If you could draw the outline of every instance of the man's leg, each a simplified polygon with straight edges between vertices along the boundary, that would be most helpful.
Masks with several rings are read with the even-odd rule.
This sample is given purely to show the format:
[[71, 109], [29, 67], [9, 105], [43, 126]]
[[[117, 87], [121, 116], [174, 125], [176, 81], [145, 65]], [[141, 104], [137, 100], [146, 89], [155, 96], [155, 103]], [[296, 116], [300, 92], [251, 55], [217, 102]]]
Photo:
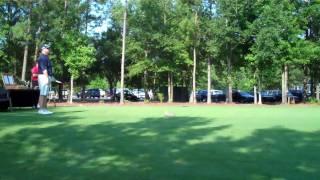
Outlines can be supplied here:
[[39, 114], [43, 114], [44, 110], [43, 101], [43, 97], [41, 94], [39, 97], [39, 103], [38, 103], [40, 107], [39, 108], [38, 112]]
[[48, 111], [47, 108], [47, 97], [49, 90], [48, 83], [45, 82], [45, 80], [46, 76], [45, 78], [43, 75], [39, 75], [38, 79], [39, 81], [40, 94], [39, 101], [40, 108], [38, 112], [40, 113], [38, 114], [52, 114], [52, 112]]
[[44, 96], [43, 99], [43, 106], [46, 110], [47, 108], [47, 96]]
[[47, 114], [51, 114], [54, 112], [48, 111], [47, 106], [47, 101], [48, 103], [47, 98], [47, 96], [44, 96], [44, 104], [45, 110]]
[[47, 85], [46, 94], [48, 96], [44, 96], [44, 101], [43, 99], [44, 103], [44, 106], [46, 110], [47, 114], [51, 114], [53, 113], [47, 110], [48, 98], [49, 92], [51, 89], [51, 77], [49, 77], [49, 81]]
[[40, 109], [43, 109], [43, 96], [41, 94], [39, 97], [39, 102], [38, 103], [40, 107]]

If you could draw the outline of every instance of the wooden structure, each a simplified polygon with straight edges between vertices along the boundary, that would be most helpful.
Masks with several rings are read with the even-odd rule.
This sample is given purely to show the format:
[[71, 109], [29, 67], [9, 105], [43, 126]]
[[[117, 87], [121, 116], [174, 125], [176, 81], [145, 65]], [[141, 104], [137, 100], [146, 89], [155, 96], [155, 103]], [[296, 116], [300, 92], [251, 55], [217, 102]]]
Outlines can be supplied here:
[[2, 74], [2, 80], [4, 89], [6, 90], [8, 94], [10, 110], [13, 107], [37, 107], [39, 97], [39, 93], [40, 93], [38, 89], [33, 89], [27, 85], [21, 83], [17, 83], [13, 75], [7, 74]]

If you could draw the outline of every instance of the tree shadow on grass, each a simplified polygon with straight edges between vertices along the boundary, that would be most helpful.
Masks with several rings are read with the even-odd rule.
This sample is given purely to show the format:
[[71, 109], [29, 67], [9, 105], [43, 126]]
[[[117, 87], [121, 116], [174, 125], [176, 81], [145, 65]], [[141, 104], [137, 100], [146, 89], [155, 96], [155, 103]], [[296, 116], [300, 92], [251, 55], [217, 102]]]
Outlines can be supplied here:
[[77, 113], [85, 112], [84, 110], [78, 111], [69, 111], [63, 112], [59, 111], [57, 114], [49, 115], [42, 115], [38, 114], [36, 109], [16, 109], [15, 111], [11, 112], [1, 112], [0, 115], [0, 129], [7, 128], [5, 127], [17, 125], [19, 126], [24, 125], [32, 125], [50, 123], [60, 122], [64, 122], [65, 123], [78, 118], [74, 115]]
[[[35, 127], [24, 128], [14, 133], [9, 133], [0, 137], [0, 179], [107, 179], [221, 179], [315, 179], [320, 177], [320, 159], [318, 155], [320, 148], [320, 132], [301, 132], [280, 127], [256, 130], [251, 136], [238, 140], [226, 137], [210, 138], [221, 131], [228, 130], [232, 126], [227, 124], [214, 126], [214, 120], [194, 117], [147, 118], [135, 123], [113, 123], [109, 122], [93, 125], [81, 126], [71, 124], [73, 116], [60, 116], [66, 122], [43, 128]], [[56, 116], [57, 121], [63, 120]]]

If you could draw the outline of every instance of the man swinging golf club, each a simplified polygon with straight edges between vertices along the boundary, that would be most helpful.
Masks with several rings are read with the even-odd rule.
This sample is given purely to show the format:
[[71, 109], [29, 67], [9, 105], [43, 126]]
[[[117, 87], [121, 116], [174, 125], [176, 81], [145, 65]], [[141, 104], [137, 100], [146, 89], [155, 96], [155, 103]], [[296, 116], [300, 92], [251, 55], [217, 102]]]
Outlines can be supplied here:
[[44, 44], [41, 48], [41, 53], [38, 59], [38, 67], [39, 71], [38, 72], [38, 81], [40, 92], [39, 103], [40, 109], [39, 107], [38, 113], [44, 115], [52, 114], [52, 112], [48, 111], [47, 108], [47, 97], [49, 93], [49, 89], [51, 85], [51, 81], [50, 76], [51, 78], [53, 74], [52, 69], [52, 64], [48, 56], [49, 56], [50, 50], [49, 51], [50, 46], [46, 44]]

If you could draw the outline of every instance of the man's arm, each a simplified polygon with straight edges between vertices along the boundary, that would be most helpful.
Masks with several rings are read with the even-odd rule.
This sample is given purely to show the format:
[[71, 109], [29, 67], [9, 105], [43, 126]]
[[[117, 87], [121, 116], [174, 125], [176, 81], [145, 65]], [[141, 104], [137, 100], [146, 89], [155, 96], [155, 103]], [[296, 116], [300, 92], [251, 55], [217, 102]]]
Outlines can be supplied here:
[[46, 68], [44, 71], [43, 69], [43, 74], [46, 78], [46, 82], [44, 83], [48, 84], [49, 82], [48, 72]]
[[48, 73], [47, 69], [44, 69], [43, 71], [43, 75], [45, 75], [48, 79]]

